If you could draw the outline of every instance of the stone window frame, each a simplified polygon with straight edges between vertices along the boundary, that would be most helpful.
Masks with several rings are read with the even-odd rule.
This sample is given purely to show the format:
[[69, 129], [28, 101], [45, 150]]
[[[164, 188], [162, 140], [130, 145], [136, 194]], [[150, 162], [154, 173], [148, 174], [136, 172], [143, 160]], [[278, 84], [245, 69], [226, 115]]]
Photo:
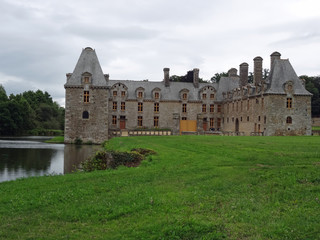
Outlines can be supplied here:
[[89, 119], [89, 113], [86, 109], [85, 111], [83, 111], [82, 115], [82, 119], [87, 120]]
[[159, 116], [154, 116], [154, 127], [157, 128], [159, 127]]
[[145, 89], [142, 87], [138, 87], [135, 92], [136, 94], [136, 98], [139, 99], [144, 99], [145, 97]]
[[89, 103], [90, 101], [90, 92], [88, 90], [84, 90], [83, 101], [85, 103]]
[[121, 102], [121, 106], [120, 107], [121, 111], [125, 111], [126, 109], [126, 104], [125, 103], [127, 102]]
[[207, 108], [206, 104], [202, 104], [202, 113], [206, 113], [207, 112]]
[[138, 102], [138, 112], [143, 112], [143, 102]]
[[115, 100], [113, 103], [113, 109], [111, 110], [116, 111], [117, 109], [117, 102]]
[[112, 125], [117, 125], [117, 116], [116, 115], [112, 115]]
[[139, 127], [143, 127], [143, 117], [142, 116], [138, 116], [137, 121], [137, 126]]
[[215, 97], [215, 94], [213, 93], [210, 94], [210, 98], [212, 101]]
[[151, 91], [152, 97], [153, 99], [157, 101], [158, 100], [161, 98], [161, 89], [157, 87], [155, 88]]
[[210, 118], [209, 120], [210, 122], [209, 126], [211, 127], [209, 128], [214, 128], [214, 118]]
[[88, 72], [86, 72], [81, 75], [81, 80], [82, 84], [91, 84], [92, 82], [92, 74]]
[[210, 104], [210, 113], [214, 113], [214, 107], [215, 109], [214, 105], [215, 106], [214, 104]]
[[187, 113], [187, 104], [185, 103], [183, 104], [182, 105], [182, 113]]
[[117, 97], [117, 90], [113, 90], [113, 97]]
[[183, 101], [188, 101], [189, 97], [189, 90], [185, 88], [181, 90], [180, 89], [179, 96], [180, 94], [180, 99]]
[[155, 113], [159, 113], [159, 103], [154, 103], [154, 111]]
[[286, 108], [288, 109], [292, 109], [293, 107], [293, 98], [291, 97], [287, 97], [286, 100]]
[[121, 91], [121, 97], [125, 97], [126, 95], [126, 91]]
[[221, 113], [222, 109], [222, 108], [221, 104], [218, 104], [217, 111], [219, 113]]
[[202, 99], [205, 100], [207, 99], [207, 94], [206, 93], [202, 93]]
[[292, 124], [292, 117], [291, 116], [287, 116], [286, 119], [286, 124]]

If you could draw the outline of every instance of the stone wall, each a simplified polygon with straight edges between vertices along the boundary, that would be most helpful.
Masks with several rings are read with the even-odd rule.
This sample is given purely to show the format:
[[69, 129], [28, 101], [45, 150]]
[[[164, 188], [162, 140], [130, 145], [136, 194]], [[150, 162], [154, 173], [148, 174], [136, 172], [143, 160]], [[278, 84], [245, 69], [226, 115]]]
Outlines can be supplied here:
[[[89, 142], [99, 144], [108, 139], [108, 102], [107, 93], [106, 89], [90, 88], [89, 90], [90, 94], [90, 98], [89, 103], [84, 103], [84, 88], [71, 88], [67, 87], [66, 90], [66, 97], [65, 120], [65, 143], [72, 143], [79, 139], [84, 143]], [[87, 111], [89, 115], [88, 119], [83, 118], [83, 111]]]

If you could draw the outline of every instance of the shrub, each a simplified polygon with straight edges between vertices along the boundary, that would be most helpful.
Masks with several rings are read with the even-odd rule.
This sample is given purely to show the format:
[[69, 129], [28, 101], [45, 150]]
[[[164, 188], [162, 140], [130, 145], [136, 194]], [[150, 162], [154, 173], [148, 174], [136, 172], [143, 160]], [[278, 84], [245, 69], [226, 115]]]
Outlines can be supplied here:
[[110, 151], [100, 151], [96, 152], [94, 156], [88, 159], [81, 164], [83, 170], [87, 172], [97, 170], [115, 169], [120, 166], [132, 167], [136, 167], [140, 165], [141, 161], [145, 159], [145, 157], [150, 155], [155, 154], [155, 151], [148, 149], [137, 148], [139, 149], [132, 149], [131, 152]]

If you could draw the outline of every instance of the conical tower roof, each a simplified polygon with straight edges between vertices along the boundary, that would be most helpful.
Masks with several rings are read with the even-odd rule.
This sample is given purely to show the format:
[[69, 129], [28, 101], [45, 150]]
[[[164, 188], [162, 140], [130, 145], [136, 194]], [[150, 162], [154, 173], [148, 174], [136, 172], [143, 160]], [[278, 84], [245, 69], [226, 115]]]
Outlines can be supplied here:
[[83, 73], [90, 73], [92, 81], [91, 81], [93, 86], [107, 86], [107, 81], [106, 81], [103, 73], [97, 56], [95, 50], [89, 47], [88, 47], [84, 49], [83, 49], [78, 61], [72, 74], [65, 85], [66, 86], [76, 86], [81, 85], [81, 81]]

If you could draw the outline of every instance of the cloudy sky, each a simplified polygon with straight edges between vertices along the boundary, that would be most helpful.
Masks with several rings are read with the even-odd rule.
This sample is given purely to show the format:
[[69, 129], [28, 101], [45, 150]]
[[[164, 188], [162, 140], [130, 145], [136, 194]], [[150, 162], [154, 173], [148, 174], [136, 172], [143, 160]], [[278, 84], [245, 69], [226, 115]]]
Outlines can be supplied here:
[[225, 71], [233, 67], [238, 68], [243, 61], [249, 63], [249, 71], [252, 71], [252, 59], [260, 55], [264, 60], [264, 68], [270, 68], [270, 54], [275, 51], [279, 51], [283, 58], [289, 58], [298, 75], [306, 74], [311, 76], [320, 75], [320, 0], [314, 0], [155, 0], [38, 0], [0, 0], [1, 13], [0, 18], [0, 83], [5, 87], [7, 94], [39, 89], [50, 93], [54, 100], [64, 106], [64, 84], [66, 80], [65, 74], [73, 71], [82, 49], [89, 46], [95, 49], [104, 73], [109, 73], [111, 79], [148, 80], [163, 80], [163, 67], [170, 67], [170, 75], [185, 75], [188, 70], [199, 67], [201, 79], [210, 79], [215, 73]]

